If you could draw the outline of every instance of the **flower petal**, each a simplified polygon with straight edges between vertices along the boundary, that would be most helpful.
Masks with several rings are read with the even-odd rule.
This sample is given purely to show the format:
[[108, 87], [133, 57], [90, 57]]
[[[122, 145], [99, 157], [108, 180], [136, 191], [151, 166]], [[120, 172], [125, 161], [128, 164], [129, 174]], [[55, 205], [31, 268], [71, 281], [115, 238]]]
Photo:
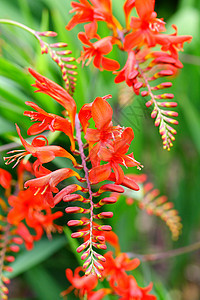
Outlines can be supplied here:
[[112, 121], [113, 110], [112, 109], [110, 105], [107, 101], [102, 99], [101, 97], [97, 97], [94, 101], [91, 109], [92, 117], [95, 123], [95, 125], [99, 130], [101, 129]]
[[92, 168], [89, 173], [89, 180], [90, 180], [92, 184], [96, 184], [103, 181], [108, 179], [111, 173], [111, 167], [109, 163], [104, 165], [103, 165]]

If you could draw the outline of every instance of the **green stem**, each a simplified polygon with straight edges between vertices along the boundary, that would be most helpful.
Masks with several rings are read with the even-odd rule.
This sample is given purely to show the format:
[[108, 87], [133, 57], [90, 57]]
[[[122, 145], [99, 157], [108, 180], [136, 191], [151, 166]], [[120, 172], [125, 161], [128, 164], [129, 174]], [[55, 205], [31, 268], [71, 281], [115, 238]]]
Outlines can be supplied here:
[[37, 32], [28, 27], [27, 26], [15, 21], [7, 19], [0, 19], [0, 24], [4, 24], [11, 25], [18, 27], [25, 30], [33, 35], [34, 35], [37, 40], [41, 41], [41, 39], [37, 33], [35, 33]]
[[174, 249], [164, 252], [152, 254], [148, 254], [144, 255], [133, 253], [128, 253], [128, 254], [130, 258], [135, 257], [139, 258], [142, 261], [155, 261], [173, 257], [184, 254], [189, 253], [196, 250], [200, 249], [200, 241], [198, 242], [197, 242], [187, 246], [175, 249]]

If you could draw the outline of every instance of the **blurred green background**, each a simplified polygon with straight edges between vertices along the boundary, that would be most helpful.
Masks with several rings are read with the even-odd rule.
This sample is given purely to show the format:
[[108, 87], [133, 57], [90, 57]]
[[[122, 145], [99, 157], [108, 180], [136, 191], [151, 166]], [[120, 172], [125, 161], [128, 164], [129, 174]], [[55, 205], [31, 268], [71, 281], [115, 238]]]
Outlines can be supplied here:
[[[171, 152], [163, 151], [161, 138], [150, 117], [150, 110], [145, 107], [144, 99], [139, 96], [134, 98], [131, 104], [127, 107], [119, 108], [119, 86], [114, 84], [114, 76], [107, 72], [99, 72], [91, 66], [82, 68], [78, 64], [77, 87], [74, 96], [79, 110], [84, 103], [92, 101], [97, 96], [114, 95], [110, 102], [115, 112], [116, 123], [133, 127], [135, 135], [133, 146], [134, 156], [145, 166], [142, 172], [146, 173], [157, 188], [173, 202], [182, 219], [183, 228], [182, 233], [178, 241], [172, 242], [170, 234], [164, 223], [154, 216], [149, 216], [134, 205], [127, 210], [126, 202], [120, 201], [113, 208], [115, 216], [110, 222], [120, 239], [122, 251], [144, 254], [161, 252], [191, 244], [200, 240], [200, 116], [200, 39], [200, 0], [189, 0], [169, 1], [157, 0], [155, 9], [159, 18], [163, 16], [168, 28], [173, 24], [177, 25], [179, 34], [193, 35], [193, 41], [185, 46], [185, 51], [179, 55], [184, 65], [177, 78], [173, 79], [173, 86], [172, 91], [178, 104], [179, 120], [178, 133]], [[21, 127], [24, 137], [27, 137], [26, 131], [30, 125], [29, 119], [22, 114], [27, 108], [24, 101], [34, 101], [49, 112], [60, 114], [61, 109], [53, 100], [41, 94], [34, 94], [33, 80], [27, 71], [27, 67], [32, 67], [42, 74], [62, 85], [63, 83], [59, 67], [46, 55], [41, 55], [40, 47], [34, 37], [22, 30], [11, 26], [0, 24], [0, 167], [5, 168], [2, 158], [11, 147], [10, 143], [18, 141], [14, 124], [15, 122]], [[68, 267], [74, 268], [78, 263], [76, 255], [72, 251], [73, 245], [71, 240], [64, 237], [56, 236], [51, 243], [45, 239], [36, 244], [33, 252], [22, 251], [15, 263], [15, 270], [12, 275], [14, 279], [10, 285], [10, 299], [60, 299], [59, 293], [68, 286], [64, 271]], [[139, 270], [134, 273], [141, 285], [146, 285], [152, 280], [154, 284], [154, 292], [160, 300], [200, 300], [200, 251], [158, 261], [141, 263]], [[76, 35], [84, 26], [76, 26], [70, 33], [66, 31], [65, 26], [72, 16], [68, 13], [71, 8], [69, 0], [0, 0], [0, 17], [14, 20], [22, 23], [38, 31], [52, 30], [58, 33], [58, 38], [45, 38], [49, 41], [68, 42], [68, 49], [72, 50], [75, 58], [80, 57], [81, 45]], [[113, 5], [114, 15], [123, 22], [122, 0], [114, 0]], [[126, 57], [117, 50], [113, 55], [123, 66]], [[103, 25], [100, 29], [103, 37], [107, 32]], [[58, 139], [59, 144], [65, 143], [60, 135]]]

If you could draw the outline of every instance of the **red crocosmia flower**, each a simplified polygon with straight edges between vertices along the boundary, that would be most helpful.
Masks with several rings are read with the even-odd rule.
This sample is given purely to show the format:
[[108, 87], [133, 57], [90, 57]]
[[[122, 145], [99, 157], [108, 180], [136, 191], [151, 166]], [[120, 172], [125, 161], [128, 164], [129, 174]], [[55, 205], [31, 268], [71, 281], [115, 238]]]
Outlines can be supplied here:
[[32, 85], [37, 88], [39, 89], [35, 92], [40, 92], [48, 95], [58, 102], [60, 104], [66, 109], [69, 114], [69, 117], [71, 121], [72, 125], [72, 133], [74, 130], [75, 121], [76, 109], [76, 104], [74, 100], [65, 89], [64, 89], [60, 86], [54, 82], [43, 76], [37, 72], [30, 68], [28, 69], [32, 76], [36, 78], [36, 83]]
[[[162, 45], [161, 50], [166, 51], [170, 51], [172, 57], [178, 60], [178, 51], [183, 51], [183, 44], [186, 42], [191, 42], [192, 38], [192, 36], [184, 36], [186, 35], [181, 36], [177, 36], [177, 27], [174, 25], [172, 25], [172, 26], [175, 31], [175, 33], [169, 35], [163, 34], [157, 34], [155, 37], [155, 39], [156, 43]], [[182, 63], [181, 66], [182, 68]]]
[[79, 3], [75, 2], [71, 2], [71, 4], [73, 8], [70, 12], [71, 13], [75, 12], [76, 13], [69, 22], [66, 27], [67, 30], [71, 30], [72, 28], [78, 24], [87, 22], [91, 22], [91, 26], [95, 26], [96, 21], [105, 21], [109, 27], [111, 27], [114, 31], [115, 33], [117, 28], [121, 30], [123, 28], [122, 27], [116, 18], [113, 16], [112, 11], [112, 2], [109, 0], [91, 0], [92, 5], [86, 0], [78, 0], [81, 2]]
[[[31, 249], [33, 246], [33, 242], [40, 239], [44, 231], [46, 231], [48, 237], [51, 237], [51, 232], [53, 231], [60, 230], [59, 226], [52, 224], [54, 220], [62, 216], [64, 214], [61, 212], [57, 212], [52, 215], [51, 210], [48, 204], [41, 200], [41, 195], [34, 195], [30, 188], [19, 192], [18, 196], [11, 195], [8, 199], [8, 201], [11, 207], [11, 209], [8, 214], [7, 218], [9, 223], [17, 227], [16, 232], [24, 239], [27, 249]], [[27, 225], [35, 230], [36, 235], [31, 235], [28, 229], [22, 221], [25, 221]]]
[[20, 191], [18, 195], [18, 196], [11, 195], [8, 199], [9, 204], [13, 208], [9, 211], [8, 216], [8, 222], [12, 224], [17, 226], [21, 221], [28, 218], [35, 208], [37, 209], [38, 208], [45, 207], [41, 200], [41, 197], [37, 196], [38, 197], [34, 197], [33, 194], [29, 188], [28, 190]]
[[80, 3], [72, 1], [71, 4], [73, 8], [70, 12], [71, 13], [76, 13], [69, 22], [66, 27], [67, 30], [71, 30], [72, 28], [78, 24], [87, 22], [91, 22], [94, 23], [99, 20], [104, 20], [104, 18], [101, 13], [102, 12], [98, 12], [98, 10], [94, 10], [94, 7], [86, 0], [79, 0], [80, 2]]
[[96, 275], [91, 274], [87, 276], [85, 276], [85, 275], [81, 277], [79, 274], [82, 269], [83, 268], [79, 267], [75, 269], [74, 276], [71, 269], [66, 269], [66, 276], [69, 281], [72, 285], [66, 291], [62, 292], [62, 296], [63, 296], [69, 293], [75, 288], [77, 291], [80, 298], [84, 296], [86, 293], [88, 297], [88, 294], [97, 286], [98, 282], [98, 279]]
[[120, 282], [122, 277], [125, 276], [126, 276], [126, 271], [130, 271], [133, 270], [138, 267], [140, 263], [139, 259], [136, 258], [132, 260], [129, 259], [127, 254], [125, 253], [121, 253], [114, 259], [111, 250], [104, 255], [107, 261], [103, 262], [104, 271], [103, 269], [103, 276], [105, 277], [109, 276], [109, 281], [113, 283]]
[[52, 192], [57, 194], [58, 190], [56, 187], [57, 184], [67, 178], [74, 176], [79, 179], [80, 179], [80, 175], [76, 172], [68, 168], [62, 168], [50, 173], [47, 175], [37, 178], [32, 179], [27, 181], [24, 186], [27, 188], [28, 187], [33, 191], [34, 195], [40, 194], [41, 198], [45, 199], [48, 204], [52, 207], [54, 207], [54, 202]]
[[100, 97], [97, 97], [92, 104], [91, 109], [91, 116], [93, 119], [95, 123], [96, 129], [94, 129], [88, 128], [86, 132], [85, 139], [90, 143], [88, 144], [92, 145], [98, 142], [102, 144], [106, 143], [109, 140], [115, 137], [115, 133], [119, 135], [118, 131], [122, 128], [119, 126], [113, 126], [112, 119], [113, 111], [111, 107], [107, 101]]
[[125, 15], [126, 24], [126, 28], [129, 29], [130, 29], [129, 21], [129, 17], [131, 12], [135, 5], [135, 0], [126, 0], [123, 7]]
[[57, 131], [61, 131], [65, 133], [70, 138], [71, 144], [71, 150], [73, 151], [75, 148], [75, 143], [72, 130], [72, 126], [70, 121], [54, 114], [48, 113], [46, 112], [33, 102], [26, 102], [24, 103], [28, 105], [37, 111], [26, 111], [25, 110], [24, 115], [29, 116], [32, 120], [40, 122], [34, 124], [29, 128], [27, 133], [30, 135], [35, 135], [41, 133], [46, 130], [49, 130], [53, 132], [57, 130]]
[[117, 284], [111, 281], [110, 280], [110, 285], [111, 285], [114, 291], [117, 295], [121, 296], [120, 299], [125, 300], [129, 299], [130, 300], [155, 300], [157, 299], [156, 296], [152, 295], [149, 294], [152, 288], [152, 284], [151, 284], [145, 288], [143, 288], [139, 287], [135, 279], [132, 275], [125, 275], [121, 277], [119, 282]]
[[139, 81], [138, 83], [137, 77], [139, 73], [137, 69], [137, 66], [136, 59], [134, 51], [129, 51], [128, 54], [128, 58], [124, 67], [120, 71], [116, 72], [117, 75], [115, 79], [115, 83], [119, 83], [125, 81], [127, 85], [131, 87], [132, 86], [135, 93], [136, 94], [138, 95], [139, 93], [139, 88], [141, 88], [142, 84], [142, 82], [138, 89], [138, 87]]
[[5, 189], [10, 189], [11, 185], [12, 178], [11, 174], [7, 171], [1, 168], [0, 169], [0, 185]]
[[[39, 136], [33, 139], [31, 145], [26, 142], [21, 135], [19, 127], [16, 124], [17, 131], [19, 136], [22, 143], [25, 148], [25, 150], [14, 150], [7, 153], [10, 154], [8, 153], [21, 152], [10, 157], [6, 157], [3, 159], [7, 160], [6, 164], [10, 164], [11, 163], [17, 159], [17, 160], [14, 166], [16, 166], [22, 158], [29, 154], [32, 154], [35, 158], [36, 156], [41, 164], [50, 162], [51, 161], [56, 157], [63, 157], [68, 158], [72, 161], [74, 165], [78, 165], [74, 157], [63, 148], [59, 146], [50, 145], [50, 146], [44, 144], [49, 141], [47, 141], [46, 137], [42, 136]], [[40, 137], [44, 138], [43, 139], [43, 140], [39, 138]]]
[[[89, 124], [89, 122], [88, 122], [92, 117], [92, 107], [93, 103], [94, 102], [83, 105], [78, 115], [79, 117], [79, 119], [85, 133], [86, 133], [86, 130]], [[101, 98], [104, 100], [111, 98], [113, 97], [109, 94], [110, 95], [107, 95]]]
[[151, 47], [156, 45], [156, 41], [155, 43], [154, 37], [158, 32], [162, 32], [166, 30], [165, 27], [165, 22], [161, 19], [156, 18], [157, 14], [154, 10], [155, 2], [155, 0], [135, 0], [135, 5], [139, 18], [133, 17], [131, 19], [130, 26], [133, 30], [134, 31], [125, 36], [124, 47], [126, 51], [130, 50], [135, 47], [141, 45], [146, 44]]
[[88, 65], [91, 61], [94, 56], [94, 58], [93, 63], [95, 67], [102, 71], [103, 70], [112, 71], [116, 70], [120, 68], [120, 66], [118, 62], [112, 59], [103, 56], [109, 54], [112, 50], [114, 41], [116, 40], [114, 38], [110, 36], [100, 39], [94, 43], [90, 42], [90, 41], [86, 33], [82, 32], [78, 33], [78, 37], [81, 41], [83, 44], [87, 45], [87, 47], [83, 47], [84, 51], [81, 52], [81, 57], [77, 60], [78, 62], [82, 61], [84, 66], [85, 61], [88, 59], [88, 62], [85, 64]]
[[109, 289], [101, 289], [97, 291], [91, 291], [97, 286], [98, 282], [98, 278], [95, 274], [91, 274], [87, 276], [85, 275], [81, 277], [79, 274], [82, 269], [81, 267], [77, 267], [79, 268], [75, 268], [74, 275], [71, 269], [66, 269], [66, 276], [69, 281], [72, 285], [66, 290], [61, 293], [62, 296], [64, 296], [71, 292], [74, 288], [75, 290], [75, 294], [80, 298], [78, 299], [82, 299], [86, 296], [88, 300], [99, 300], [103, 299], [106, 295], [110, 293], [112, 291]]
[[135, 160], [132, 154], [126, 155], [129, 148], [130, 144], [134, 137], [133, 129], [127, 127], [122, 134], [120, 138], [118, 138], [111, 143], [106, 146], [107, 147], [102, 147], [98, 154], [99, 158], [103, 161], [108, 163], [104, 165], [97, 166], [91, 169], [89, 176], [91, 183], [94, 184], [105, 180], [109, 178], [112, 168], [116, 178], [116, 183], [119, 184], [123, 182], [124, 178], [124, 173], [122, 169], [119, 165], [120, 164], [126, 167], [130, 167], [137, 166], [139, 169], [140, 163]]

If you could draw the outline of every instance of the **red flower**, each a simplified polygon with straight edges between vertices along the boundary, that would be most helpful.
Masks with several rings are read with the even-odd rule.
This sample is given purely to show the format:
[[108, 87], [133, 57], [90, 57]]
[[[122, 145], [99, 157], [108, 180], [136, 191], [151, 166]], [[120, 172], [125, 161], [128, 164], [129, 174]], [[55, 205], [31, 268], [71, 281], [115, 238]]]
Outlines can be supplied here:
[[133, 30], [133, 32], [129, 34], [125, 37], [124, 46], [124, 48], [126, 51], [144, 44], [144, 43], [151, 47], [156, 45], [155, 44], [154, 35], [159, 32], [165, 31], [165, 24], [162, 19], [157, 19], [156, 17], [157, 15], [155, 11], [154, 13], [155, 0], [135, 0], [135, 5], [139, 18], [133, 17], [131, 19], [130, 26]]
[[111, 251], [110, 251], [105, 254], [106, 261], [102, 263], [104, 268], [103, 275], [104, 277], [108, 277], [109, 275], [109, 281], [113, 283], [114, 284], [120, 282], [122, 277], [126, 276], [126, 271], [130, 271], [133, 270], [138, 267], [140, 263], [139, 259], [136, 258], [132, 260], [129, 259], [127, 254], [125, 253], [121, 253], [114, 259]]
[[79, 62], [82, 61], [83, 65], [88, 58], [87, 66], [91, 61], [93, 56], [95, 58], [94, 59], [93, 63], [95, 67], [102, 71], [103, 70], [113, 71], [119, 69], [120, 66], [118, 62], [112, 59], [103, 56], [109, 54], [112, 50], [114, 41], [115, 41], [113, 37], [109, 36], [101, 39], [99, 37], [98, 41], [94, 42], [95, 43], [90, 42], [90, 41], [87, 34], [83, 32], [78, 33], [78, 37], [81, 41], [83, 44], [87, 45], [87, 47], [83, 46], [84, 52], [81, 52], [81, 56], [78, 60]]
[[30, 106], [34, 109], [36, 110], [36, 112], [32, 111], [26, 111], [25, 110], [24, 115], [28, 116], [32, 119], [30, 120], [38, 121], [40, 122], [34, 124], [29, 128], [27, 133], [30, 135], [35, 135], [41, 133], [46, 130], [49, 130], [53, 132], [57, 130], [57, 131], [61, 131], [65, 133], [70, 138], [71, 144], [71, 150], [73, 151], [75, 148], [75, 144], [73, 135], [72, 126], [70, 121], [54, 114], [48, 113], [46, 112], [33, 102], [25, 102], [26, 104]]
[[129, 51], [128, 54], [128, 58], [125, 65], [121, 71], [116, 72], [117, 75], [115, 79], [115, 83], [119, 83], [125, 81], [128, 86], [132, 86], [134, 90], [134, 91], [137, 95], [139, 94], [139, 90], [142, 86], [143, 84], [138, 82], [137, 79], [137, 77], [139, 73], [137, 69], [137, 63], [134, 51]]
[[37, 88], [39, 89], [35, 92], [41, 92], [48, 95], [54, 99], [59, 103], [68, 111], [70, 120], [71, 120], [72, 126], [72, 133], [74, 130], [75, 119], [76, 111], [76, 104], [74, 100], [65, 89], [64, 89], [60, 86], [54, 82], [43, 76], [37, 72], [30, 68], [28, 69], [32, 76], [36, 77], [36, 83], [32, 85]]
[[116, 183], [119, 184], [123, 182], [124, 178], [124, 173], [122, 169], [119, 164], [123, 165], [126, 167], [140, 166], [140, 163], [135, 160], [132, 154], [126, 155], [129, 148], [130, 144], [134, 137], [133, 130], [130, 128], [126, 128], [122, 134], [120, 138], [118, 138], [111, 143], [106, 146], [107, 147], [102, 147], [98, 154], [99, 158], [103, 161], [108, 163], [104, 165], [100, 165], [95, 167], [90, 170], [89, 176], [91, 183], [94, 184], [108, 179], [111, 174], [112, 168], [116, 178]]
[[108, 102], [104, 99], [100, 97], [97, 97], [94, 101], [91, 106], [91, 116], [93, 119], [95, 123], [96, 129], [94, 129], [88, 128], [86, 132], [85, 139], [90, 143], [88, 144], [92, 145], [98, 142], [100, 142], [102, 145], [111, 139], [115, 138], [115, 135], [120, 135], [122, 131], [120, 126], [113, 126], [112, 119], [113, 111], [111, 107]]
[[96, 11], [92, 5], [86, 0], [79, 0], [80, 2], [80, 3], [71, 1], [71, 4], [73, 8], [70, 12], [71, 13], [75, 12], [76, 13], [69, 22], [66, 27], [67, 30], [71, 30], [72, 28], [78, 24], [88, 22], [92, 22], [94, 23], [99, 20], [104, 20], [104, 18], [101, 13], [101, 12]]
[[[72, 161], [74, 165], [78, 165], [74, 157], [64, 149], [62, 147], [58, 146], [50, 145], [51, 146], [46, 145], [45, 147], [45, 144], [47, 141], [46, 137], [42, 136], [39, 136], [33, 139], [31, 145], [26, 142], [21, 135], [19, 127], [16, 124], [17, 131], [19, 136], [22, 143], [25, 148], [25, 150], [15, 150], [8, 152], [8, 154], [10, 153], [21, 152], [10, 157], [5, 157], [4, 160], [7, 160], [6, 164], [10, 164], [11, 163], [17, 159], [17, 160], [14, 166], [16, 166], [22, 158], [29, 154], [31, 154], [35, 157], [37, 157], [40, 163], [40, 164], [47, 163], [51, 161], [56, 157], [63, 157], [68, 158]], [[38, 137], [41, 137], [46, 140], [42, 140]]]
[[[78, 115], [79, 119], [85, 133], [86, 133], [86, 130], [89, 124], [89, 122], [88, 122], [92, 117], [92, 107], [93, 103], [94, 102], [83, 105]], [[111, 95], [107, 95], [101, 98], [104, 100], [111, 98], [113, 97]], [[98, 98], [100, 98], [99, 96]]]
[[40, 194], [41, 198], [45, 199], [49, 204], [52, 207], [54, 207], [54, 202], [52, 192], [57, 194], [58, 190], [56, 187], [57, 184], [67, 178], [74, 176], [79, 179], [80, 175], [76, 172], [68, 168], [62, 168], [48, 174], [44, 176], [26, 181], [24, 186], [29, 188], [33, 191], [34, 195]]
[[88, 300], [98, 300], [103, 299], [103, 297], [109, 293], [110, 293], [110, 289], [101, 289], [96, 292], [97, 291], [91, 291], [97, 286], [98, 282], [98, 279], [96, 275], [91, 274], [87, 276], [85, 275], [81, 277], [79, 274], [82, 269], [79, 267], [75, 269], [74, 276], [71, 269], [66, 269], [66, 276], [72, 285], [65, 291], [60, 294], [64, 296], [71, 292], [74, 288], [76, 294], [81, 300], [86, 295]]
[[[174, 25], [172, 25], [172, 26], [175, 31], [174, 33], [169, 35], [159, 34], [156, 35], [155, 38], [156, 43], [162, 45], [161, 50], [166, 51], [170, 51], [172, 57], [178, 60], [178, 51], [183, 51], [183, 44], [186, 42], [191, 42], [192, 38], [192, 36], [184, 36], [186, 35], [181, 36], [177, 36], [177, 27]], [[179, 60], [178, 62], [180, 63]], [[182, 63], [181, 66], [182, 68]]]
[[[9, 197], [8, 201], [11, 207], [11, 209], [8, 214], [7, 218], [9, 223], [17, 227], [16, 232], [24, 239], [26, 246], [29, 251], [33, 246], [33, 241], [39, 240], [42, 236], [44, 229], [46, 232], [48, 237], [51, 237], [51, 231], [54, 231], [60, 227], [55, 225], [54, 226], [53, 221], [63, 215], [61, 211], [52, 214], [49, 206], [42, 200], [40, 195], [34, 195], [30, 188], [26, 190], [19, 192], [18, 196], [13, 195]], [[28, 229], [21, 221], [25, 221], [27, 225], [35, 230], [36, 235], [31, 235]]]
[[142, 288], [138, 286], [136, 281], [134, 277], [130, 275], [125, 275], [127, 276], [122, 276], [120, 281], [117, 285], [112, 282], [110, 282], [110, 284], [117, 295], [121, 296], [120, 299], [125, 300], [129, 299], [130, 300], [154, 300], [158, 299], [153, 295], [149, 295], [149, 291], [150, 292], [152, 288], [152, 284], [151, 284], [145, 288]]
[[75, 2], [71, 2], [71, 4], [73, 8], [70, 12], [71, 13], [75, 12], [75, 14], [69, 22], [66, 27], [67, 30], [71, 30], [72, 28], [78, 24], [88, 22], [92, 22], [91, 27], [97, 25], [95, 25], [96, 21], [105, 21], [109, 27], [110, 27], [116, 32], [117, 28], [121, 30], [122, 28], [120, 24], [117, 19], [113, 16], [112, 11], [112, 4], [111, 0], [91, 0], [92, 5], [86, 0], [78, 0], [81, 2], [79, 3]]

